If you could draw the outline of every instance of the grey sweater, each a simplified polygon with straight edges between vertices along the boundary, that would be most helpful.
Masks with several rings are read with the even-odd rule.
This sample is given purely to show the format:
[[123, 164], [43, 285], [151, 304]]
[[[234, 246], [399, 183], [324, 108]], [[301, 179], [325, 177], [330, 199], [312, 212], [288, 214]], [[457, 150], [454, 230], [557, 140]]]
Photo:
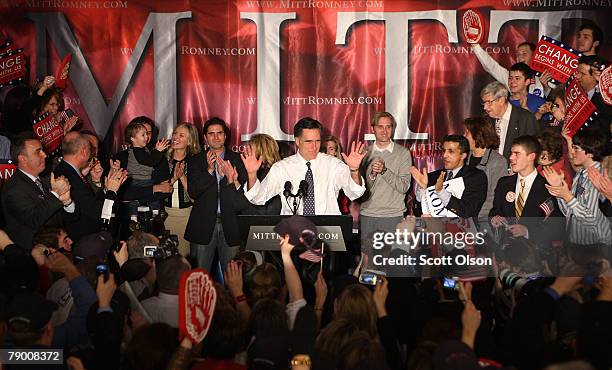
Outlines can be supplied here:
[[[410, 168], [412, 164], [411, 151], [394, 142], [393, 152], [383, 151], [374, 151], [374, 145], [370, 146], [368, 153], [362, 162], [361, 171], [366, 182], [366, 192], [363, 197], [360, 212], [363, 215], [373, 217], [393, 217], [402, 216], [406, 210], [406, 206], [404, 198], [410, 187], [411, 181]], [[381, 158], [385, 161], [386, 172], [372, 180], [370, 176], [372, 164], [376, 158]]]

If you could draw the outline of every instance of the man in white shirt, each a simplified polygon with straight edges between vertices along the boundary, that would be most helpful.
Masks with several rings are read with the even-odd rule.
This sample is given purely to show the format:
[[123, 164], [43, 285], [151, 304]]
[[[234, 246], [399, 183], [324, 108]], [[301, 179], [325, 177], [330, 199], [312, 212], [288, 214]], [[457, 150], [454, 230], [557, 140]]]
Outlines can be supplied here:
[[510, 147], [513, 140], [519, 136], [528, 135], [536, 135], [539, 131], [539, 126], [533, 114], [527, 110], [519, 107], [515, 107], [510, 104], [508, 100], [508, 90], [504, 85], [499, 82], [492, 82], [485, 86], [481, 91], [480, 95], [484, 111], [494, 120], [493, 124], [496, 132], [500, 138], [500, 145], [497, 151], [509, 160], [510, 154]]
[[280, 195], [283, 200], [281, 214], [286, 215], [293, 214], [292, 208], [293, 200], [287, 199], [282, 195], [287, 181], [291, 183], [293, 193], [297, 193], [301, 180], [308, 182], [308, 189], [297, 208], [297, 214], [307, 215], [340, 215], [337, 199], [339, 190], [343, 189], [346, 196], [353, 200], [360, 197], [365, 191], [364, 182], [359, 173], [359, 166], [366, 153], [363, 143], [352, 143], [351, 152], [348, 156], [343, 153], [344, 162], [335, 157], [320, 152], [322, 126], [317, 120], [307, 117], [299, 120], [294, 127], [294, 135], [298, 149], [297, 153], [274, 164], [265, 178], [261, 183], [257, 178], [257, 172], [262, 162], [262, 158], [257, 158], [249, 146], [241, 156], [248, 175], [248, 181], [244, 189], [246, 198], [255, 205], [264, 205], [272, 196]]

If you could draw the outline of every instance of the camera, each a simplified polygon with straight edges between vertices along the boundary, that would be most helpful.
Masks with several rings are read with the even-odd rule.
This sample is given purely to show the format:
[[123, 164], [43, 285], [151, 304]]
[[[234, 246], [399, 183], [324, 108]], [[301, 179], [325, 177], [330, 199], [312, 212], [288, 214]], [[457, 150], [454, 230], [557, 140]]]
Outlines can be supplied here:
[[514, 272], [507, 268], [500, 271], [499, 278], [503, 285], [504, 289], [509, 289], [513, 288], [520, 293], [523, 288], [530, 282], [535, 280], [540, 276], [536, 273], [525, 276], [521, 276], [520, 274]]
[[443, 287], [447, 289], [458, 291], [459, 289], [459, 287], [457, 283], [458, 279], [457, 277], [450, 278], [446, 277], [444, 277], [443, 280]]
[[371, 270], [365, 270], [360, 274], [359, 279], [359, 281], [361, 284], [374, 286], [382, 282], [382, 277], [384, 277], [385, 273], [381, 271]]
[[179, 254], [178, 248], [179, 244], [178, 235], [172, 234], [167, 234], [162, 237], [159, 242], [159, 246], [155, 249], [153, 257], [156, 259], [163, 259], [174, 256]]

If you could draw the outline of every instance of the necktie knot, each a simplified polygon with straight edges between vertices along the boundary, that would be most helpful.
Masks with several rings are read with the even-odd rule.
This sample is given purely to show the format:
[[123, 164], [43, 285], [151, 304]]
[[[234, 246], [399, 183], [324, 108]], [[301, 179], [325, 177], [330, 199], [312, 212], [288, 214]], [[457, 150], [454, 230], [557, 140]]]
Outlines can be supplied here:
[[307, 167], [310, 168], [311, 164], [311, 162], [309, 161], [307, 162], [306, 163]]
[[524, 179], [520, 179], [520, 184], [521, 188], [525, 188], [526, 180], [527, 179], [522, 178]]
[[40, 179], [38, 178], [36, 178], [35, 183], [41, 192], [44, 194], [45, 192], [43, 185]]
[[453, 179], [454, 176], [452, 171], [448, 171], [446, 175], [446, 181], [448, 181], [452, 179]]

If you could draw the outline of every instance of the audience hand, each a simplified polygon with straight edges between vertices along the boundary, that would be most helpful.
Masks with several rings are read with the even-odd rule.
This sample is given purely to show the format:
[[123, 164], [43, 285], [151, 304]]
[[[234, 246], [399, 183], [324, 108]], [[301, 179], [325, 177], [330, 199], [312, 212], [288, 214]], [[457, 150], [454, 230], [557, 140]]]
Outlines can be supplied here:
[[324, 306], [328, 292], [328, 288], [324, 277], [323, 276], [322, 272], [318, 272], [317, 279], [315, 282], [315, 304], [314, 306], [315, 310], [322, 310]]
[[45, 265], [47, 258], [44, 253], [48, 248], [42, 244], [37, 244], [32, 248], [31, 253], [32, 256], [38, 266], [40, 266]]
[[4, 230], [0, 229], [0, 251], [2, 251], [6, 248], [5, 247], [14, 243], [7, 234]]
[[153, 186], [153, 192], [156, 193], [172, 193], [173, 190], [172, 185], [170, 181], [165, 181], [160, 183]]
[[120, 267], [123, 266], [124, 263], [128, 261], [129, 257], [127, 243], [124, 241], [120, 241], [120, 248], [118, 252], [117, 251], [113, 251], [113, 255], [114, 255], [116, 261]]
[[545, 185], [550, 194], [558, 198], [560, 198], [567, 202], [573, 198], [573, 196], [565, 180], [562, 180], [561, 184], [558, 186], [554, 186], [546, 184]]
[[162, 152], [166, 150], [170, 145], [170, 141], [167, 139], [161, 139], [163, 140], [158, 140], [155, 146], [155, 148], [157, 151]]
[[462, 331], [462, 341], [471, 348], [475, 347], [474, 346], [474, 342], [476, 334], [481, 322], [481, 314], [479, 310], [477, 310], [475, 306], [471, 300], [467, 300], [465, 303], [461, 318], [463, 328]]
[[564, 175], [560, 172], [556, 172], [553, 168], [548, 166], [544, 166], [543, 169], [542, 173], [543, 175], [546, 179], [548, 183], [549, 184], [553, 186], [560, 186], [562, 183], [564, 179]]
[[441, 192], [443, 188], [443, 184], [445, 180], [446, 172], [447, 171], [441, 171], [440, 175], [439, 176], [436, 181], [435, 188], [436, 193], [437, 193]]
[[411, 174], [418, 186], [426, 190], [428, 181], [427, 171], [424, 167], [420, 172], [416, 167], [412, 166], [411, 165], [410, 172]]
[[387, 316], [386, 305], [386, 301], [389, 293], [388, 286], [388, 282], [385, 277], [381, 277], [381, 282], [376, 285], [374, 290], [373, 297], [374, 302], [377, 310], [378, 318], [381, 318]]
[[91, 178], [94, 183], [100, 183], [104, 172], [104, 168], [101, 165], [100, 161], [96, 159], [95, 160], [91, 169]]
[[56, 193], [61, 196], [63, 194], [69, 191], [70, 189], [70, 182], [63, 176], [55, 177], [55, 176], [52, 171], [50, 178], [51, 191], [52, 191]]
[[224, 274], [226, 284], [230, 293], [234, 299], [239, 296], [243, 295], [243, 273], [241, 264], [235, 261], [231, 260], [228, 264], [226, 270]]
[[494, 228], [498, 228], [504, 225], [507, 225], [507, 221], [505, 218], [505, 217], [497, 215], [492, 218], [490, 222], [491, 224]]
[[515, 224], [511, 225], [508, 225], [507, 230], [511, 233], [513, 237], [526, 237], [528, 233], [528, 230], [526, 226], [519, 224]]
[[172, 183], [178, 181], [185, 176], [185, 162], [177, 162], [174, 168], [173, 173]]
[[98, 299], [99, 304], [99, 308], [110, 308], [113, 295], [117, 287], [115, 282], [114, 275], [115, 274], [109, 273], [108, 280], [105, 281], [104, 275], [99, 275], [97, 281], [96, 292]]
[[77, 116], [72, 116], [64, 123], [63, 132], [64, 130], [64, 135], [69, 132], [75, 127], [79, 120], [79, 117]]
[[246, 145], [244, 153], [241, 154], [242, 161], [248, 174], [255, 174], [260, 168], [264, 158], [257, 158], [254, 151], [250, 145]]
[[108, 191], [112, 191], [117, 192], [121, 186], [126, 180], [128, 176], [127, 171], [123, 170], [111, 170], [108, 175], [105, 179], [105, 189]]
[[209, 174], [213, 174], [215, 170], [215, 164], [217, 161], [217, 157], [214, 151], [210, 150], [206, 153], [207, 166]]
[[351, 145], [351, 150], [348, 156], [344, 153], [341, 153], [343, 159], [348, 166], [351, 170], [359, 168], [362, 160], [367, 153], [364, 143], [354, 141]]
[[46, 264], [49, 270], [61, 273], [65, 276], [67, 280], [71, 280], [81, 275], [75, 266], [64, 254], [60, 253], [55, 253], [50, 255], [49, 255], [46, 261]]
[[596, 189], [609, 200], [612, 200], [612, 180], [609, 178], [607, 169], [604, 169], [604, 174], [602, 175], [595, 167], [591, 166], [591, 167], [587, 168], [587, 173], [589, 178], [593, 184]]
[[284, 256], [289, 256], [291, 252], [295, 246], [290, 243], [289, 240], [289, 235], [285, 235], [285, 236], [281, 238], [280, 243], [281, 254]]
[[552, 77], [549, 71], [547, 70], [545, 70], [539, 77], [539, 79], [545, 90], [548, 86], [548, 84], [552, 79]]

